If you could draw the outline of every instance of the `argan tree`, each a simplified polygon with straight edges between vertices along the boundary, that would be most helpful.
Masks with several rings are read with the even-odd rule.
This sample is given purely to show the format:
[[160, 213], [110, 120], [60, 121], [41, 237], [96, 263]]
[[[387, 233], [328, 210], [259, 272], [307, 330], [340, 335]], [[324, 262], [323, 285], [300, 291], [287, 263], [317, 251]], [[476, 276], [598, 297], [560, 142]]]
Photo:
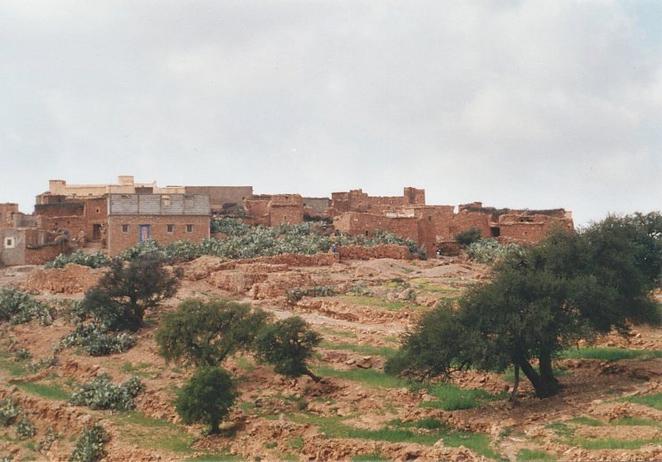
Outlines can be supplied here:
[[177, 412], [186, 424], [203, 423], [208, 425], [210, 434], [219, 434], [219, 424], [228, 414], [235, 401], [237, 394], [231, 377], [224, 369], [217, 367], [205, 367], [197, 370], [185, 386], [178, 392], [175, 404]]
[[275, 372], [290, 377], [298, 377], [302, 375], [306, 375], [317, 381], [321, 380], [307, 367], [307, 362], [313, 354], [313, 350], [321, 341], [319, 334], [310, 329], [307, 323], [299, 317], [291, 317], [266, 326], [259, 332], [255, 341], [255, 353], [259, 360], [273, 365]]
[[164, 315], [156, 335], [156, 341], [161, 355], [168, 361], [180, 362], [197, 366], [216, 366], [228, 356], [238, 351], [251, 349], [256, 334], [266, 322], [267, 314], [260, 309], [252, 309], [250, 305], [219, 299], [208, 301], [197, 299], [189, 299], [182, 302], [176, 311]]
[[148, 253], [127, 263], [118, 257], [111, 261], [109, 270], [100, 280], [97, 285], [87, 292], [82, 304], [82, 311], [90, 316], [98, 323], [108, 330], [128, 330], [135, 331], [142, 327], [145, 311], [158, 305], [163, 299], [171, 297], [176, 293], [181, 272], [177, 270], [171, 272], [166, 268], [162, 257], [156, 253]]
[[520, 369], [534, 387], [537, 397], [547, 397], [555, 394], [561, 389], [552, 367], [554, 356], [580, 339], [590, 339], [614, 329], [625, 334], [632, 323], [660, 324], [660, 317], [651, 295], [652, 289], [659, 283], [662, 266], [662, 230], [658, 213], [621, 217], [610, 217], [578, 233], [557, 231], [539, 245], [519, 255], [513, 255], [495, 267], [493, 281], [472, 288], [452, 307], [447, 304], [440, 305], [421, 319], [411, 332], [405, 335], [400, 353], [387, 364], [387, 370], [393, 372], [407, 371], [427, 376], [448, 374], [455, 369], [471, 366], [484, 370], [502, 370], [512, 365], [515, 369], [517, 379]]

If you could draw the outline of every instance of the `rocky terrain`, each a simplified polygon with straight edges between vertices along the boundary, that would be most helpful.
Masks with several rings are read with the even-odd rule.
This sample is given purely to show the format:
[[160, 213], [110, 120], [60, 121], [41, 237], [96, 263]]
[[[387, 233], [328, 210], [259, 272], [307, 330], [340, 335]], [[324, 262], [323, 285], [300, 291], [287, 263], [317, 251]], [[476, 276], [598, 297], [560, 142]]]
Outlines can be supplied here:
[[[67, 316], [58, 316], [50, 327], [33, 322], [14, 326], [0, 324], [0, 399], [10, 396], [37, 427], [34, 437], [20, 439], [12, 427], [0, 427], [0, 460], [67, 460], [79, 433], [92, 422], [100, 422], [110, 434], [107, 461], [230, 460], [451, 460], [455, 461], [512, 460], [650, 461], [662, 459], [662, 332], [637, 326], [626, 339], [615, 334], [599, 339], [596, 345], [578, 345], [555, 363], [564, 389], [557, 397], [536, 400], [526, 382], [521, 384], [517, 402], [507, 400], [513, 374], [469, 371], [454, 375], [449, 383], [418, 384], [383, 374], [383, 363], [397, 348], [399, 336], [424, 312], [442, 299], [457, 297], [468, 285], [489, 278], [489, 267], [450, 257], [425, 261], [384, 258], [336, 261], [324, 255], [316, 257], [278, 256], [230, 262], [207, 256], [182, 265], [185, 274], [178, 294], [147, 315], [147, 327], [140, 331], [137, 345], [124, 353], [97, 358], [71, 348], [53, 353], [58, 341], [74, 329]], [[153, 336], [161, 315], [188, 297], [223, 297], [252, 303], [280, 318], [295, 314], [304, 318], [324, 337], [312, 366], [323, 379], [319, 384], [306, 377], [294, 380], [283, 378], [248, 355], [235, 356], [224, 364], [238, 379], [239, 398], [222, 436], [203, 436], [200, 426], [182, 426], [172, 404], [175, 393], [192, 371], [166, 363], [158, 356]], [[0, 286], [20, 287], [57, 308], [83, 296], [105, 270], [69, 265], [62, 269], [18, 267], [0, 269]], [[138, 375], [146, 386], [134, 412], [96, 411], [67, 403], [69, 395], [78, 385], [104, 372], [118, 382]], [[317, 287], [332, 289], [323, 296], [291, 296], [296, 290]]]

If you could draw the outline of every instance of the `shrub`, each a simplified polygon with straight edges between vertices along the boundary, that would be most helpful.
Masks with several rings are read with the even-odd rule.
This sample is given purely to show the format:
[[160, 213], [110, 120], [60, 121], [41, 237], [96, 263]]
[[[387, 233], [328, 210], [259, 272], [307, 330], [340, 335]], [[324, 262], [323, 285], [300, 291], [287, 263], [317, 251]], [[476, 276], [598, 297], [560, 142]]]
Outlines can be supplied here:
[[0, 401], [0, 426], [7, 426], [12, 424], [21, 411], [19, 407], [14, 402], [11, 398], [6, 398]]
[[106, 454], [104, 447], [109, 440], [109, 436], [103, 427], [96, 423], [94, 426], [85, 430], [78, 439], [75, 447], [69, 459], [70, 462], [96, 462], [102, 459]]
[[189, 299], [180, 304], [177, 311], [165, 314], [156, 335], [156, 341], [162, 356], [168, 361], [179, 361], [200, 366], [213, 366], [219, 364], [229, 355], [237, 351], [250, 349], [256, 333], [266, 321], [267, 315], [263, 310], [252, 310], [250, 305], [224, 300], [214, 300], [207, 302], [196, 299]]
[[45, 268], [61, 268], [70, 263], [77, 264], [94, 268], [98, 268], [108, 266], [110, 263], [110, 259], [104, 254], [100, 252], [93, 254], [87, 254], [80, 250], [78, 250], [68, 254], [60, 254], [53, 260], [45, 264]]
[[197, 370], [188, 382], [178, 393], [175, 403], [176, 410], [184, 422], [188, 424], [199, 422], [209, 425], [209, 433], [214, 434], [219, 432], [219, 423], [226, 417], [236, 398], [235, 386], [229, 374], [224, 370], [218, 367], [206, 367]]
[[321, 341], [320, 335], [310, 329], [307, 323], [299, 317], [291, 317], [269, 325], [265, 326], [256, 337], [255, 346], [258, 359], [273, 365], [276, 372], [289, 377], [297, 377], [305, 374], [317, 381], [321, 380], [310, 371], [306, 363], [308, 359], [312, 356], [313, 350]]
[[72, 404], [80, 406], [87, 406], [93, 409], [99, 409], [103, 410], [110, 409], [124, 411], [134, 409], [134, 399], [145, 387], [137, 377], [133, 377], [121, 385], [114, 385], [107, 374], [101, 374], [92, 381], [83, 385], [78, 391], [73, 393], [70, 400]]
[[30, 420], [24, 417], [17, 422], [16, 431], [20, 439], [26, 439], [31, 438], [36, 435], [36, 429], [34, 425]]
[[490, 239], [481, 239], [470, 244], [468, 246], [466, 250], [469, 258], [480, 263], [491, 264], [501, 261], [510, 256], [523, 255], [524, 251], [523, 247], [517, 244], [512, 243], [504, 244], [499, 243], [496, 239], [488, 238]]
[[61, 437], [58, 433], [54, 431], [52, 427], [48, 427], [45, 435], [39, 442], [37, 446], [37, 450], [42, 453], [49, 451], [54, 442]]
[[34, 319], [38, 320], [44, 325], [50, 325], [53, 321], [53, 312], [49, 306], [37, 300], [29, 294], [10, 288], [0, 289], [0, 321], [7, 321], [13, 324], [20, 324], [28, 322]]
[[455, 235], [455, 239], [459, 244], [463, 246], [467, 246], [471, 244], [480, 240], [482, 236], [480, 229], [473, 227], [469, 229], [461, 232]]
[[126, 351], [134, 346], [136, 342], [136, 337], [126, 332], [116, 333], [109, 332], [101, 326], [93, 324], [78, 324], [75, 330], [61, 340], [59, 345], [64, 348], [75, 346], [82, 347], [86, 352], [92, 356], [103, 356], [115, 353], [120, 353]]
[[107, 330], [128, 330], [135, 331], [142, 327], [145, 310], [157, 306], [161, 300], [172, 296], [176, 293], [178, 286], [178, 279], [181, 274], [179, 270], [172, 274], [164, 266], [164, 260], [160, 254], [153, 252], [142, 254], [139, 258], [130, 261], [126, 266], [120, 258], [113, 259], [110, 265], [110, 271], [104, 275], [96, 286], [88, 291], [82, 303], [82, 312], [90, 316], [99, 324]]
[[287, 291], [287, 299], [289, 303], [294, 304], [299, 301], [305, 296], [317, 297], [326, 296], [332, 296], [336, 295], [336, 291], [333, 287], [325, 286], [314, 286], [316, 287], [304, 288], [297, 288], [291, 289]]

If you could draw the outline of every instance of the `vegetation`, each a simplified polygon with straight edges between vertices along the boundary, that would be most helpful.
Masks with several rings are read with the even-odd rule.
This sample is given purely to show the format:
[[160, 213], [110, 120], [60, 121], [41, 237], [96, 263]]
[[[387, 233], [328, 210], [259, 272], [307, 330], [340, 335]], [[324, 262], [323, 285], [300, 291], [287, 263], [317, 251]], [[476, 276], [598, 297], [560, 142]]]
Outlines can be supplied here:
[[337, 294], [334, 288], [329, 286], [313, 286], [315, 287], [303, 288], [297, 288], [291, 289], [287, 291], [287, 299], [289, 303], [294, 304], [299, 301], [305, 296], [314, 297], [318, 297], [333, 296]]
[[263, 310], [252, 309], [250, 305], [224, 300], [214, 300], [206, 302], [198, 299], [190, 299], [182, 302], [175, 312], [165, 314], [156, 335], [156, 340], [161, 355], [168, 361], [181, 362], [198, 366], [214, 366], [219, 364], [229, 355], [239, 351], [245, 351], [251, 348], [257, 331], [266, 323], [267, 315]]
[[111, 260], [104, 254], [100, 252], [93, 254], [86, 253], [80, 250], [77, 250], [69, 254], [60, 254], [53, 260], [45, 264], [45, 268], [61, 268], [71, 263], [86, 266], [93, 268], [97, 268], [109, 266]]
[[477, 241], [479, 241], [482, 237], [481, 230], [474, 227], [467, 230], [461, 232], [455, 235], [456, 242], [465, 247]]
[[168, 298], [174, 295], [178, 287], [178, 278], [181, 274], [179, 270], [173, 274], [165, 268], [165, 263], [162, 257], [155, 253], [148, 253], [126, 264], [119, 258], [113, 259], [110, 264], [110, 270], [104, 275], [96, 286], [87, 292], [81, 306], [82, 312], [91, 318], [104, 329], [115, 331], [124, 330], [135, 331], [142, 327], [145, 310], [157, 306], [163, 298]]
[[486, 238], [484, 239], [480, 239], [467, 245], [466, 251], [469, 258], [479, 263], [490, 264], [497, 263], [512, 255], [520, 255], [524, 253], [523, 247], [514, 243], [501, 244], [498, 240], [491, 238]]
[[84, 385], [76, 392], [72, 394], [70, 401], [72, 404], [80, 406], [87, 406], [93, 409], [131, 410], [135, 407], [134, 400], [139, 393], [143, 391], [144, 387], [142, 383], [137, 377], [133, 377], [121, 385], [117, 385], [113, 384], [110, 378], [106, 373], [98, 376], [90, 382]]
[[658, 410], [662, 410], [662, 393], [656, 393], [652, 394], [628, 397], [627, 401], [652, 407]]
[[76, 445], [69, 459], [69, 462], [96, 462], [102, 459], [106, 454], [104, 447], [109, 440], [109, 436], [103, 427], [96, 423], [95, 425], [83, 431], [76, 443]]
[[561, 354], [562, 358], [585, 359], [593, 359], [605, 361], [616, 361], [626, 359], [639, 359], [644, 360], [658, 358], [662, 358], [662, 350], [637, 350], [612, 347], [586, 347], [584, 348], [573, 348], [565, 350]]
[[[472, 288], [458, 300], [457, 310], [449, 303], [442, 303], [424, 316], [411, 332], [404, 337], [401, 352], [387, 363], [387, 371], [401, 373], [409, 371], [424, 376], [447, 375], [453, 370], [472, 366], [479, 369], [502, 371], [512, 364], [515, 371], [515, 391], [521, 370], [532, 384], [538, 397], [555, 395], [560, 387], [552, 368], [553, 358], [579, 339], [592, 339], [596, 334], [610, 332], [613, 328], [626, 333], [629, 323], [659, 323], [660, 315], [649, 294], [657, 283], [662, 267], [662, 224], [652, 216], [610, 217], [576, 234], [560, 231], [554, 233], [539, 245], [519, 254], [512, 254], [495, 267], [493, 281]], [[532, 359], [538, 362], [537, 370], [531, 365]], [[655, 222], [658, 227], [646, 226]]]
[[176, 410], [184, 422], [188, 424], [199, 422], [209, 425], [208, 430], [210, 434], [219, 434], [219, 424], [228, 414], [236, 399], [235, 387], [230, 375], [224, 370], [218, 367], [205, 367], [197, 370], [185, 386], [178, 392], [175, 404]]
[[14, 423], [15, 420], [19, 415], [21, 413], [21, 409], [14, 402], [11, 398], [6, 398], [0, 401], [0, 426], [8, 426]]
[[304, 320], [296, 316], [273, 323], [262, 328], [255, 340], [255, 348], [258, 359], [272, 365], [277, 373], [290, 377], [298, 377], [302, 375], [307, 375], [316, 381], [321, 380], [307, 367], [307, 361], [311, 358], [314, 348], [321, 342], [321, 336], [312, 330]]
[[44, 325], [50, 325], [53, 321], [53, 310], [47, 305], [37, 300], [28, 294], [12, 288], [2, 288], [0, 291], [0, 322], [8, 322], [11, 324], [21, 324], [29, 322], [35, 319], [40, 321]]
[[28, 418], [24, 416], [17, 422], [16, 427], [16, 432], [20, 439], [28, 439], [34, 437], [36, 434], [36, 429], [34, 425]]
[[78, 346], [92, 356], [103, 356], [115, 353], [120, 353], [126, 351], [135, 345], [136, 341], [135, 336], [125, 332], [110, 332], [97, 324], [78, 324], [73, 332], [61, 339], [60, 346], [65, 348], [73, 346]]

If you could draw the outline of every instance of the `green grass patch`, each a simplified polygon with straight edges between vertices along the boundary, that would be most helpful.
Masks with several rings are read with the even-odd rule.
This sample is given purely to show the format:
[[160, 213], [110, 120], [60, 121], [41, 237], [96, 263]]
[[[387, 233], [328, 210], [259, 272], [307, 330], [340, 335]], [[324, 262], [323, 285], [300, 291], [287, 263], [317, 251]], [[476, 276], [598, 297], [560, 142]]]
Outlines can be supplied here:
[[662, 410], [662, 393], [655, 393], [655, 394], [635, 396], [625, 398], [625, 400], [633, 403], [640, 404], [652, 407], [658, 410]]
[[360, 354], [381, 356], [385, 358], [389, 358], [395, 355], [397, 351], [397, 348], [385, 347], [378, 347], [370, 345], [365, 345], [345, 343], [339, 343], [326, 341], [322, 341], [319, 347], [332, 350], [352, 351]]
[[520, 462], [528, 461], [545, 462], [551, 462], [556, 461], [556, 457], [544, 451], [527, 449], [526, 448], [519, 451], [517, 455], [517, 461]]
[[376, 430], [353, 427], [342, 422], [341, 417], [326, 417], [308, 414], [304, 415], [299, 414], [291, 417], [295, 422], [312, 424], [318, 426], [321, 432], [330, 438], [350, 438], [397, 443], [413, 443], [431, 446], [441, 439], [449, 446], [455, 447], [464, 446], [484, 456], [495, 459], [501, 458], [499, 454], [491, 448], [489, 437], [484, 434], [451, 430], [444, 426], [433, 431], [414, 428], [416, 424], [402, 427], [402, 424], [390, 425]]
[[150, 370], [153, 366], [149, 363], [141, 362], [138, 363], [124, 362], [120, 368], [121, 371], [128, 374], [139, 376], [145, 378], [154, 378], [157, 374]]
[[355, 332], [345, 330], [335, 329], [327, 327], [323, 327], [319, 329], [321, 333], [339, 337], [346, 338], [353, 338], [353, 339], [357, 338], [357, 336]]
[[299, 450], [303, 448], [304, 444], [304, 440], [301, 436], [297, 436], [290, 439], [287, 444], [291, 449]]
[[662, 426], [662, 422], [657, 421], [652, 419], [635, 417], [626, 417], [622, 418], [616, 419], [610, 422], [610, 425], [621, 426], [653, 426], [658, 427]]
[[162, 419], [157, 419], [149, 417], [139, 412], [133, 411], [113, 415], [112, 419], [119, 423], [123, 439], [140, 447], [178, 453], [188, 453], [192, 452], [191, 445], [193, 442], [193, 438], [184, 428]]
[[374, 369], [358, 369], [341, 370], [329, 367], [324, 366], [315, 368], [315, 372], [322, 377], [332, 377], [355, 381], [371, 387], [384, 388], [400, 388], [407, 387], [408, 383], [407, 381], [397, 377], [389, 375]]
[[564, 442], [567, 444], [591, 450], [614, 449], [638, 449], [645, 445], [662, 443], [662, 440], [658, 439], [646, 439], [624, 440], [609, 438], [598, 439], [588, 438], [573, 438]]
[[599, 426], [603, 426], [604, 422], [601, 421], [590, 417], [584, 416], [578, 416], [580, 417], [575, 417], [570, 420], [571, 423], [588, 426], [592, 426], [594, 427]]
[[16, 386], [27, 393], [39, 396], [51, 400], [65, 401], [69, 399], [71, 395], [58, 384], [54, 383], [24, 382], [17, 382]]
[[13, 358], [9, 357], [6, 353], [0, 353], [0, 369], [6, 371], [10, 376], [17, 377], [23, 376], [29, 374], [29, 372], [24, 361], [18, 362]]
[[545, 426], [554, 432], [558, 436], [564, 438], [568, 438], [573, 436], [575, 430], [568, 425], [562, 422], [554, 422]]
[[627, 359], [638, 359], [645, 360], [658, 358], [662, 358], [662, 350], [639, 350], [611, 347], [587, 347], [585, 348], [575, 348], [566, 350], [562, 352], [561, 357], [568, 359], [593, 359], [607, 361], [615, 361]]
[[250, 358], [243, 356], [241, 356], [236, 358], [237, 367], [246, 372], [251, 372], [255, 370], [256, 366], [255, 362]]
[[485, 402], [503, 398], [506, 394], [493, 395], [484, 390], [478, 389], [462, 389], [452, 384], [434, 384], [429, 387], [428, 392], [436, 398], [435, 400], [423, 402], [420, 406], [428, 408], [442, 409], [447, 411], [476, 408], [480, 406]]

